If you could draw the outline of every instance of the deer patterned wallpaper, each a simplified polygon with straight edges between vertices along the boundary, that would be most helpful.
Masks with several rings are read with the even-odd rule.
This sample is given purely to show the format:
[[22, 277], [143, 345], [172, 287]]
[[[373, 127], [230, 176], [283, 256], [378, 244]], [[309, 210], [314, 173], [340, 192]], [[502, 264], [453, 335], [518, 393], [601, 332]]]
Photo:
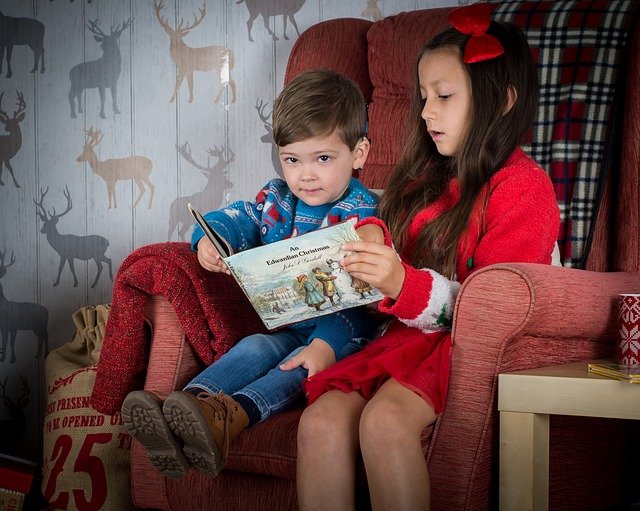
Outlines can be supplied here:
[[110, 302], [114, 276], [123, 259], [138, 246], [170, 240], [189, 240], [192, 222], [185, 203], [190, 202], [204, 212], [240, 199], [249, 199], [267, 180], [281, 172], [272, 135], [271, 106], [282, 85], [287, 58], [298, 35], [312, 24], [337, 17], [359, 17], [373, 20], [404, 11], [469, 2], [459, 0], [0, 0], [0, 331], [3, 339], [0, 348], [0, 451], [36, 460], [41, 449], [45, 397], [44, 360], [47, 352], [71, 340], [74, 328], [70, 315], [83, 306]]

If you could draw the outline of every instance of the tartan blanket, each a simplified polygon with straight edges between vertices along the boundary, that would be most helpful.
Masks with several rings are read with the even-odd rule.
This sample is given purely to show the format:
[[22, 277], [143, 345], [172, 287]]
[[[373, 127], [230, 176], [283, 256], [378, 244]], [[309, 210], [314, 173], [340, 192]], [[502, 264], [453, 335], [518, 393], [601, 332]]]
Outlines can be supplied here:
[[614, 170], [617, 161], [612, 161], [612, 145], [615, 145], [616, 96], [624, 87], [625, 49], [637, 10], [637, 0], [577, 0], [541, 1], [500, 0], [493, 13], [494, 18], [513, 22], [523, 29], [531, 46], [539, 70], [540, 84], [540, 108], [525, 150], [549, 173], [554, 184], [561, 215], [561, 226], [558, 240], [564, 266], [583, 267], [604, 181], [608, 172]]

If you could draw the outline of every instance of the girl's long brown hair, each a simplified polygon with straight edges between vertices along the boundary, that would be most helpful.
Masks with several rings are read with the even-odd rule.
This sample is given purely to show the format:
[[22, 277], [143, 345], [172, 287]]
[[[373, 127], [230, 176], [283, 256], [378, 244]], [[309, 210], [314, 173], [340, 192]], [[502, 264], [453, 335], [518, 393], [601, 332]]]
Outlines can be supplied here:
[[[524, 140], [534, 118], [538, 102], [538, 84], [537, 71], [528, 44], [521, 30], [513, 24], [493, 21], [488, 32], [498, 38], [505, 50], [504, 54], [491, 60], [470, 64], [462, 63], [463, 49], [469, 37], [453, 29], [440, 33], [422, 48], [416, 59], [416, 85], [418, 62], [426, 53], [438, 50], [452, 51], [457, 55], [469, 76], [472, 95], [467, 130], [455, 156], [448, 157], [439, 154], [421, 116], [423, 105], [418, 84], [415, 90], [407, 137], [402, 155], [381, 200], [380, 215], [389, 228], [396, 248], [407, 257], [414, 267], [430, 267], [452, 279], [456, 272], [456, 253], [461, 237], [468, 227], [472, 208], [478, 196], [489, 179], [501, 168], [512, 153]], [[410, 223], [417, 213], [440, 196], [450, 179], [455, 176], [460, 180], [461, 199], [453, 208], [441, 215], [420, 232], [407, 254], [407, 233]], [[511, 110], [500, 116], [507, 106], [509, 86], [517, 92], [516, 100]]]

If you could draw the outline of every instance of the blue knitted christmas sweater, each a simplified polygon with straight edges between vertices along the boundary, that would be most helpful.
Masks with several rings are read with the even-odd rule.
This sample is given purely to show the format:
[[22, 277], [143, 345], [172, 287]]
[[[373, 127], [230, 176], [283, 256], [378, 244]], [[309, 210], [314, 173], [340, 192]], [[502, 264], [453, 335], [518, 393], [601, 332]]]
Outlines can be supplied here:
[[[353, 218], [358, 221], [375, 214], [379, 198], [355, 178], [351, 179], [349, 186], [341, 198], [325, 205], [311, 206], [298, 199], [289, 188], [284, 180], [278, 178], [270, 181], [258, 192], [254, 201], [237, 201], [225, 208], [207, 213], [204, 217], [217, 232], [226, 239], [235, 253], [299, 235]], [[303, 331], [307, 337], [307, 344], [315, 338], [321, 338], [333, 348], [337, 356], [345, 345], [354, 338], [371, 338], [375, 332], [377, 324], [364, 307], [356, 307], [294, 324], [286, 327]], [[192, 237], [192, 249], [197, 251], [197, 244], [205, 234], [196, 223]]]

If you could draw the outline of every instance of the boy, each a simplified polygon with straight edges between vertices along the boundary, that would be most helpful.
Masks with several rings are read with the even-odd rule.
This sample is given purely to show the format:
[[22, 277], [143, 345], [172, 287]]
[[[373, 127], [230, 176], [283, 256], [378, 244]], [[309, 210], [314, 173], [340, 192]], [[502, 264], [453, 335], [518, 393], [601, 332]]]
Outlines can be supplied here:
[[[243, 429], [295, 405], [303, 396], [302, 381], [359, 349], [363, 341], [374, 336], [376, 324], [364, 308], [360, 307], [297, 323], [271, 333], [251, 335], [241, 340], [226, 353], [187, 384], [184, 390], [172, 392], [164, 402], [152, 392], [138, 391], [129, 394], [123, 404], [122, 414], [127, 431], [141, 442], [155, 468], [170, 477], [182, 477], [190, 465], [205, 474], [215, 476], [224, 468], [229, 447]], [[238, 201], [223, 209], [205, 214], [205, 218], [236, 252], [295, 236], [352, 218], [359, 220], [375, 214], [378, 198], [352, 176], [353, 170], [361, 168], [366, 160], [370, 146], [366, 136], [366, 109], [364, 99], [356, 84], [334, 71], [314, 70], [301, 74], [287, 85], [274, 103], [273, 120], [274, 134], [285, 179], [272, 179], [258, 193], [254, 201]], [[228, 272], [223, 260], [197, 224], [192, 237], [192, 246], [202, 267], [214, 272]], [[171, 432], [182, 440], [182, 448]]]

